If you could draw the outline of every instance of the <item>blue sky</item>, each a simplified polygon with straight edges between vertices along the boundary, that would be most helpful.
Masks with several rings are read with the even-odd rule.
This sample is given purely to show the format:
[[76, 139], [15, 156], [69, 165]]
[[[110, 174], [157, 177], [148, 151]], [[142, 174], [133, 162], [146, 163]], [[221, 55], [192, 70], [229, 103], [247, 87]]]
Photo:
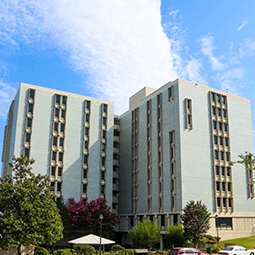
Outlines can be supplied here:
[[0, 5], [0, 146], [2, 148], [4, 129], [7, 111], [20, 83], [22, 82], [110, 100], [115, 102], [116, 115], [122, 113], [128, 108], [128, 98], [142, 87], [147, 86], [157, 88], [169, 81], [178, 77], [244, 97], [250, 100], [253, 120], [253, 129], [255, 129], [255, 71], [255, 5], [254, 0], [234, 0], [208, 1], [194, 0], [190, 1], [186, 0], [128, 0], [89, 1], [81, 0], [74, 1], [68, 0], [43, 1], [13, 0], [1, 0]]

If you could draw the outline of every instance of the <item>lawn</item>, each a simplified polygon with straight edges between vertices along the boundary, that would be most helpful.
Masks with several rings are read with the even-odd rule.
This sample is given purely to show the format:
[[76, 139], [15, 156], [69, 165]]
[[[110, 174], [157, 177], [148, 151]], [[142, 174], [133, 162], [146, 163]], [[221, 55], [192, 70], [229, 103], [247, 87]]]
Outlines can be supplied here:
[[255, 236], [251, 237], [248, 237], [236, 239], [226, 240], [222, 242], [224, 243], [234, 243], [238, 245], [242, 246], [248, 249], [255, 249]]

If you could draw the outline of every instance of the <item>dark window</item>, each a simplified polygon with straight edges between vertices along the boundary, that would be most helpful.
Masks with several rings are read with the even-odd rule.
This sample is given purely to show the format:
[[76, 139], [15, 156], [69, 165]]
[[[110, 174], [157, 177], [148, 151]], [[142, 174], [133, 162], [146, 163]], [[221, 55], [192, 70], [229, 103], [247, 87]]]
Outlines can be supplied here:
[[54, 189], [55, 183], [53, 182], [51, 182], [51, 186], [50, 184], [52, 190], [54, 191]]
[[62, 168], [60, 167], [58, 167], [58, 176], [61, 177], [62, 175]]
[[113, 171], [118, 171], [119, 169], [119, 167], [117, 166], [113, 166]]
[[26, 142], [30, 143], [31, 135], [32, 134], [26, 133]]
[[228, 198], [228, 201], [229, 207], [232, 207], [232, 202], [231, 198]]
[[59, 161], [63, 161], [63, 153], [59, 153]]
[[213, 93], [211, 93], [211, 100], [214, 101], [215, 101], [215, 94]]
[[58, 95], [56, 95], [56, 103], [59, 104], [60, 102], [60, 96]]
[[118, 119], [114, 119], [114, 123], [115, 125], [119, 125], [120, 124], [120, 120]]
[[33, 105], [31, 104], [29, 104], [28, 111], [29, 112], [32, 114], [33, 114]]
[[226, 118], [226, 110], [223, 110], [223, 117]]
[[192, 116], [188, 115], [188, 123], [190, 126], [191, 122], [191, 117]]
[[218, 175], [219, 175], [219, 166], [215, 166], [215, 174]]
[[229, 161], [229, 154], [230, 153], [226, 152], [226, 161]]
[[53, 137], [53, 146], [57, 146], [57, 137]]
[[220, 207], [221, 205], [221, 199], [219, 198], [217, 198], [217, 206]]
[[113, 155], [113, 159], [119, 160], [119, 154], [115, 153]]
[[105, 167], [105, 158], [103, 156], [101, 162], [103, 167], [104, 165]]
[[86, 109], [90, 110], [90, 104], [91, 102], [90, 101], [86, 101]]
[[222, 165], [221, 170], [221, 175], [224, 175], [224, 167]]
[[106, 138], [106, 132], [107, 131], [103, 130], [102, 135], [103, 138]]
[[60, 127], [61, 132], [64, 132], [64, 129], [65, 125], [63, 124], [61, 124], [61, 129]]
[[227, 128], [227, 124], [224, 123], [224, 131], [227, 132], [228, 131]]
[[87, 184], [83, 184], [83, 194], [87, 194]]
[[107, 104], [104, 104], [103, 107], [103, 112], [106, 113], [107, 113]]
[[216, 130], [216, 123], [217, 122], [213, 121], [213, 129]]
[[87, 178], [87, 170], [85, 168], [83, 171], [83, 178]]
[[62, 104], [65, 105], [66, 105], [66, 97], [64, 95], [62, 99]]
[[118, 130], [114, 130], [114, 136], [119, 136], [119, 132], [120, 133]]
[[62, 183], [60, 182], [58, 182], [57, 185], [57, 192], [61, 192]]
[[56, 131], [57, 133], [58, 129], [58, 123], [54, 123], [54, 131]]
[[106, 127], [107, 120], [104, 116], [103, 118], [103, 125], [105, 125]]
[[84, 147], [87, 151], [88, 147], [88, 143], [89, 142], [85, 141], [84, 146]]
[[161, 215], [161, 226], [165, 226], [165, 215]]
[[223, 207], [226, 207], [226, 198], [223, 198]]
[[88, 162], [88, 156], [84, 155], [84, 164], [87, 164]]
[[216, 190], [219, 191], [220, 189], [220, 183], [218, 182], [216, 182]]
[[222, 182], [222, 191], [225, 191], [225, 182]]
[[119, 148], [119, 143], [115, 141], [114, 142], [114, 148]]
[[222, 130], [222, 123], [220, 122], [218, 123], [219, 129], [221, 132]]
[[55, 167], [51, 167], [51, 175], [54, 176], [55, 176], [55, 172], [56, 168]]
[[90, 115], [86, 114], [85, 119], [86, 122], [89, 122], [89, 116]]
[[221, 117], [221, 109], [218, 108], [218, 116]]
[[65, 116], [65, 110], [62, 110], [61, 115], [61, 116], [64, 120]]
[[231, 168], [227, 167], [227, 176], [230, 176], [230, 169]]
[[101, 186], [101, 194], [104, 194], [105, 190], [105, 187], [103, 186]]
[[106, 150], [106, 144], [102, 144], [102, 151], [105, 152]]
[[212, 114], [215, 115], [216, 114], [215, 109], [215, 107], [212, 107]]
[[216, 227], [231, 227], [232, 229], [232, 218], [218, 218], [218, 220], [216, 222]]
[[28, 159], [29, 157], [29, 149], [26, 148], [25, 151], [25, 155]]
[[32, 119], [28, 118], [27, 121], [27, 127], [30, 128], [31, 128], [32, 124]]
[[220, 97], [221, 96], [217, 95], [217, 102], [221, 103], [220, 102]]
[[35, 90], [34, 92], [34, 90], [30, 90], [30, 95], [29, 93], [30, 98], [34, 99]]
[[55, 117], [57, 117], [58, 119], [59, 115], [59, 109], [55, 109]]
[[231, 191], [231, 183], [228, 183], [228, 191]]
[[220, 154], [221, 160], [224, 160], [224, 152], [221, 151]]
[[191, 101], [189, 100], [187, 100], [187, 108], [190, 109], [192, 107], [190, 105]]
[[56, 160], [56, 152], [52, 152], [52, 160]]
[[214, 136], [214, 144], [217, 144], [217, 136]]
[[85, 128], [85, 135], [88, 136], [89, 136], [89, 128]]
[[225, 138], [225, 146], [228, 146], [228, 140], [229, 139]]
[[101, 172], [101, 180], [105, 180], [105, 172]]
[[218, 151], [215, 151], [215, 159], [218, 160]]
[[226, 100], [225, 96], [222, 96], [222, 102], [224, 105], [226, 101], [225, 98]]
[[62, 138], [60, 138], [60, 142], [59, 146], [62, 147], [63, 147], [64, 139]]
[[223, 138], [221, 137], [219, 137], [220, 145], [223, 145]]

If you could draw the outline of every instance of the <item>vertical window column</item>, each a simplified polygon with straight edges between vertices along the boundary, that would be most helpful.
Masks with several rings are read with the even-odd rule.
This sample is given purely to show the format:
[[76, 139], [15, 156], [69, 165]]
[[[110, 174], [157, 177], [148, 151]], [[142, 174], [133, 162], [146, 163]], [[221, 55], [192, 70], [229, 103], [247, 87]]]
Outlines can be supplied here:
[[91, 101], [87, 100], [85, 100], [84, 103], [84, 117], [83, 136], [83, 142], [82, 147], [83, 145], [82, 152], [83, 150], [82, 165], [82, 170], [81, 177], [82, 175], [81, 181], [82, 179], [81, 190], [81, 197], [87, 199], [88, 194], [87, 189], [88, 185], [88, 181], [89, 161], [89, 155], [90, 135], [89, 137], [90, 131], [91, 109]]
[[151, 100], [150, 100], [148, 101], [147, 102], [147, 181], [148, 179], [147, 186], [147, 209], [148, 213], [151, 213], [152, 207], [152, 193], [151, 195], [152, 187], [152, 168], [151, 164], [152, 160], [152, 156], [151, 133], [151, 125], [152, 121], [151, 118]]
[[193, 125], [192, 110], [192, 101], [191, 99], [187, 99], [186, 97], [185, 101], [185, 105], [186, 119], [186, 129], [192, 130], [193, 129]]
[[162, 94], [160, 93], [157, 97], [157, 138], [158, 158], [158, 200], [159, 212], [163, 212], [163, 131], [162, 133], [163, 126], [162, 119], [163, 121], [162, 114]]
[[100, 176], [100, 186], [99, 195], [101, 198], [105, 198], [106, 186], [106, 165], [107, 156], [106, 158], [107, 139], [107, 119], [108, 105], [106, 104], [102, 104], [101, 107], [101, 157]]
[[174, 130], [169, 133], [169, 141], [170, 147], [169, 145], [170, 151], [170, 183], [171, 193], [170, 198], [171, 210], [172, 212], [176, 212], [176, 173], [175, 156], [175, 134]]
[[67, 97], [62, 95], [55, 94], [54, 99], [53, 115], [52, 124], [52, 134], [51, 151], [50, 170], [50, 174], [51, 186], [55, 195], [59, 198], [62, 194], [63, 182], [64, 155], [64, 149], [65, 133], [66, 119], [67, 101]]
[[28, 158], [30, 158], [31, 143], [32, 131], [32, 123], [34, 111], [35, 99], [35, 90], [33, 89], [29, 89], [28, 92], [27, 108], [26, 121], [25, 132], [24, 136], [24, 140], [23, 155], [27, 157]]
[[[254, 169], [252, 168], [252, 164], [246, 166], [248, 170], [247, 176], [248, 178], [248, 192], [249, 194], [248, 193], [249, 198], [253, 199], [254, 197], [254, 180], [253, 173]], [[252, 158], [251, 154], [250, 156], [247, 157], [250, 157], [250, 161], [252, 159], [251, 156]]]

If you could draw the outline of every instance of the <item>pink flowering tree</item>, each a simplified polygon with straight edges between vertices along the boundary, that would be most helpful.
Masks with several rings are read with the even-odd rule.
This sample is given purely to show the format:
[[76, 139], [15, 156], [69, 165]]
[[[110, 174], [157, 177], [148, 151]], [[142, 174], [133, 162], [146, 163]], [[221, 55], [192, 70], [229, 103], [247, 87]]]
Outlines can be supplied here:
[[202, 205], [202, 201], [197, 201], [195, 204], [195, 201], [191, 201], [187, 203], [185, 208], [183, 209], [183, 213], [181, 217], [184, 230], [184, 231], [188, 238], [190, 238], [193, 242], [195, 247], [197, 248], [198, 240], [204, 236], [209, 229], [210, 227], [209, 221], [210, 219], [210, 214], [207, 209], [207, 208], [203, 203]]
[[99, 215], [101, 214], [103, 215], [102, 226], [103, 232], [103, 236], [108, 237], [113, 235], [114, 227], [121, 223], [121, 220], [117, 218], [116, 214], [110, 211], [111, 208], [107, 205], [106, 199], [100, 198], [87, 202], [84, 198], [77, 202], [72, 198], [68, 199], [69, 205], [67, 208], [68, 214], [71, 218], [72, 224], [73, 227], [80, 230], [85, 230], [88, 234], [91, 233], [98, 235], [100, 234], [100, 220]]

